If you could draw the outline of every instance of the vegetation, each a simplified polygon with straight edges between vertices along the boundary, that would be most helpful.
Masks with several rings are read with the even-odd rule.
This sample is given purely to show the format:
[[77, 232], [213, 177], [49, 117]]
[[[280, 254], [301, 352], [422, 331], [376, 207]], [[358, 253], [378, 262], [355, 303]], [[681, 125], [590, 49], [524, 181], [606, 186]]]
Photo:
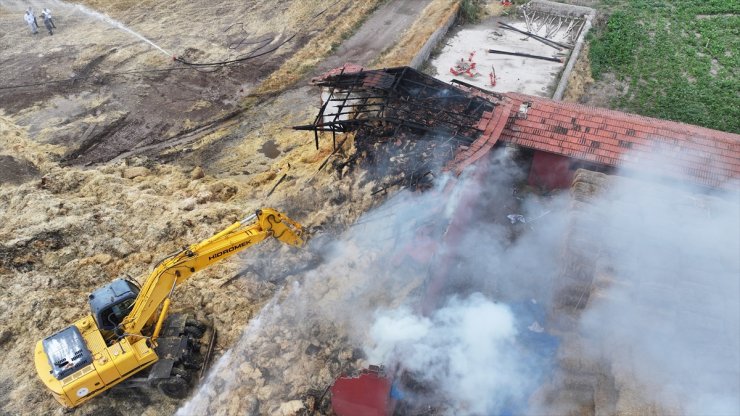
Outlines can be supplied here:
[[591, 37], [590, 57], [593, 75], [597, 80], [607, 73], [612, 73], [627, 85], [622, 96], [615, 99], [614, 106], [639, 114], [684, 122], [740, 134], [740, 81], [738, 77], [740, 65], [740, 4], [735, 0], [602, 0], [603, 4], [612, 10], [608, 22], [595, 30]]
[[460, 4], [459, 15], [459, 19], [460, 23], [464, 24], [469, 23], [475, 23], [479, 21], [483, 13], [483, 9], [482, 4], [480, 0], [461, 0]]

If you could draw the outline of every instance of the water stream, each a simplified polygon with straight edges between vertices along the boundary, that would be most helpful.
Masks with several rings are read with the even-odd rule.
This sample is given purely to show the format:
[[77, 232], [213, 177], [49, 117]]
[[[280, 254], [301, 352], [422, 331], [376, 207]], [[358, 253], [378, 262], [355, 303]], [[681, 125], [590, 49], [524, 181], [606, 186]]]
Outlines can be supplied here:
[[112, 18], [107, 15], [90, 9], [83, 5], [75, 4], [75, 8], [90, 16], [100, 20], [124, 31], [136, 37], [157, 49], [169, 57], [173, 55], [172, 54], [137, 32], [129, 28], [122, 23]]
[[156, 44], [154, 42], [120, 22], [103, 13], [98, 12], [87, 7], [86, 6], [74, 3], [69, 3], [59, 0], [58, 0], [53, 3], [55, 3], [62, 7], [77, 10], [93, 18], [101, 21], [126, 32], [150, 45], [169, 57], [173, 56], [173, 54]]

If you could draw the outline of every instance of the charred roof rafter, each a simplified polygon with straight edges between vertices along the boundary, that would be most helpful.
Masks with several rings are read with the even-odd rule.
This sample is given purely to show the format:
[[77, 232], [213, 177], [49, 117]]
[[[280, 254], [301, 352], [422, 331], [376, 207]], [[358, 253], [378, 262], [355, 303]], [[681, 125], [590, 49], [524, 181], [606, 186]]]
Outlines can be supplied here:
[[483, 132], [475, 126], [484, 111], [492, 111], [494, 104], [408, 67], [395, 68], [344, 73], [344, 69], [337, 74], [328, 75], [318, 80], [315, 84], [329, 89], [329, 93], [313, 123], [309, 125], [295, 126], [294, 129], [314, 131], [315, 142], [318, 149], [319, 131], [331, 131], [335, 144], [337, 132], [343, 133], [360, 130], [369, 130], [373, 133], [387, 135], [390, 130], [395, 134], [400, 130], [407, 131], [419, 137], [444, 138], [463, 144], [470, 144]]

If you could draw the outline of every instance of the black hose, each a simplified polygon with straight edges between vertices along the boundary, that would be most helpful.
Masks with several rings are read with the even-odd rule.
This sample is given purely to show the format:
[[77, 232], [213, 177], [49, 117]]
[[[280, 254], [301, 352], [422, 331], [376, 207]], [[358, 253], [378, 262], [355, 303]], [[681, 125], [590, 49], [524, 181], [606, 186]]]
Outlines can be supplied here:
[[[211, 71], [199, 71], [202, 72], [213, 72], [223, 67], [231, 64], [243, 62], [266, 55], [275, 51], [295, 38], [295, 37], [304, 30], [299, 30], [288, 38], [271, 49], [255, 55], [249, 55], [244, 57], [221, 61], [201, 63], [191, 62], [179, 57], [174, 56], [172, 60], [182, 63], [186, 67], [164, 68], [142, 70], [102, 73], [94, 74], [97, 76], [119, 76], [173, 71], [189, 69], [199, 70], [198, 68], [211, 67], [219, 67]], [[0, 85], [0, 90], [23, 88], [32, 87], [69, 82], [74, 82], [87, 80], [92, 74], [86, 76], [44, 81], [43, 82], [7, 85]], [[313, 16], [306, 24], [302, 25], [305, 28], [310, 27], [310, 23], [342, 0], [338, 0]], [[263, 45], [251, 51], [254, 52], [261, 49], [267, 45]]]

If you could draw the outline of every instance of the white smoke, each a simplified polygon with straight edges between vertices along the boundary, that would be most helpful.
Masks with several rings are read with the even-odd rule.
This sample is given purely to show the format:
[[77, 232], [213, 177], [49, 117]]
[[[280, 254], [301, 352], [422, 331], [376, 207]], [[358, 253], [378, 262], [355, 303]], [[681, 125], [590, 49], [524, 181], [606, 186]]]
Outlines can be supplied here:
[[[521, 203], [512, 196], [514, 184], [522, 180], [522, 174], [505, 153], [492, 160], [490, 167], [477, 178], [461, 177], [452, 182], [446, 177], [438, 178], [436, 189], [423, 193], [400, 192], [362, 217], [348, 231], [333, 241], [312, 240], [311, 247], [321, 253], [324, 263], [297, 279], [279, 299], [264, 308], [258, 324], [251, 323], [240, 341], [230, 350], [226, 365], [218, 365], [180, 414], [202, 411], [218, 414], [231, 414], [229, 407], [257, 414], [276, 414], [287, 401], [302, 400], [309, 389], [323, 391], [338, 375], [374, 364], [403, 367], [448, 400], [434, 404], [447, 413], [489, 414], [500, 409], [526, 409], [526, 399], [548, 371], [545, 361], [526, 339], [546, 324], [543, 313], [530, 313], [545, 308], [558, 252], [548, 248], [562, 240], [563, 217], [552, 213], [532, 223], [511, 224], [506, 215], [519, 214], [532, 219], [563, 205], [549, 199]], [[437, 292], [429, 291], [432, 280], [444, 283]], [[351, 352], [359, 348], [371, 356], [365, 358]], [[425, 305], [430, 309], [425, 316], [418, 311]]]
[[420, 380], [439, 389], [451, 407], [447, 410], [452, 414], [498, 414], [512, 401], [521, 401], [527, 398], [522, 396], [533, 380], [528, 369], [522, 367], [523, 361], [516, 344], [516, 331], [513, 312], [505, 305], [492, 302], [480, 294], [475, 294], [465, 299], [452, 298], [445, 307], [435, 311], [431, 317], [424, 317], [414, 313], [407, 307], [380, 312], [369, 333], [375, 344], [369, 352], [369, 361], [374, 362], [400, 365]]
[[[336, 240], [310, 243], [325, 259], [318, 267], [296, 278], [291, 286], [266, 307], [179, 414], [204, 412], [214, 414], [280, 414], [282, 409], [294, 409], [309, 389], [323, 391], [338, 375], [373, 364], [383, 364], [399, 381], [409, 374], [431, 392], [405, 390], [406, 400], [417, 406], [434, 406], [437, 412], [451, 414], [558, 413], [543, 403], [530, 404], [543, 383], [548, 383], [556, 341], [548, 338], [551, 289], [558, 277], [572, 216], [582, 216], [594, 242], [590, 260], [600, 265], [579, 336], [591, 342], [591, 360], [605, 362], [619, 394], [637, 390], [645, 403], [657, 402], [668, 413], [738, 415], [739, 334], [740, 216], [737, 194], [714, 196], [628, 179], [615, 181], [586, 209], [571, 210], [568, 194], [557, 197], [530, 197], [517, 201], [511, 191], [524, 178], [506, 155], [497, 154], [490, 167], [473, 180], [465, 175], [454, 183], [439, 177], [437, 189], [422, 193], [401, 192], [367, 214]], [[509, 222], [508, 215], [521, 215], [524, 221]], [[352, 350], [362, 348], [368, 357], [358, 357]], [[619, 400], [612, 406], [626, 408]]]
[[[264, 330], [264, 326], [271, 324], [280, 312], [277, 295], [262, 308], [261, 312], [251, 320], [245, 328], [241, 339], [236, 347], [228, 350], [212, 365], [206, 378], [193, 398], [187, 402], [175, 413], [179, 416], [202, 415], [215, 413], [209, 409], [210, 402], [217, 397], [220, 392], [235, 392], [240, 388], [239, 384], [244, 384], [244, 380], [239, 377], [240, 373], [233, 368], [234, 364], [247, 361], [236, 356], [240, 350], [240, 345], [245, 344], [247, 348], [253, 346], [249, 343], [255, 339], [260, 332]], [[241, 410], [248, 409], [250, 404], [249, 397], [239, 403]], [[227, 409], [221, 409], [218, 414], [231, 414]], [[252, 378], [248, 381], [255, 382]]]
[[[505, 153], [498, 153], [489, 167], [479, 170], [476, 178], [463, 178], [444, 200], [444, 232], [435, 236], [435, 257], [425, 260], [426, 285], [418, 296], [406, 298], [402, 306], [394, 308], [378, 308], [370, 330], [362, 340], [370, 363], [383, 364], [399, 379], [407, 372], [433, 394], [406, 393], [405, 401], [419, 409], [430, 406], [446, 414], [475, 414], [527, 413], [529, 398], [550, 373], [551, 359], [558, 341], [544, 332], [552, 282], [557, 273], [557, 262], [566, 224], [564, 197], [534, 198], [516, 202], [512, 193], [522, 174]], [[415, 203], [410, 211], [419, 216], [434, 211], [432, 205]], [[420, 246], [424, 243], [410, 233], [403, 240], [405, 245]], [[524, 220], [513, 225], [507, 215], [521, 215]], [[396, 270], [394, 280], [408, 279], [402, 270]], [[441, 282], [442, 287], [437, 290], [430, 289]]]
[[655, 400], [666, 412], [695, 415], [740, 415], [740, 201], [737, 184], [724, 184], [728, 190], [711, 193], [673, 181], [667, 186], [636, 179], [610, 180], [607, 192], [593, 202], [593, 206], [583, 212], [584, 217], [598, 218], [592, 231], [600, 245], [593, 250], [593, 258], [600, 264], [595, 285], [604, 288], [596, 291], [582, 318], [582, 336], [591, 342], [593, 356], [603, 359], [614, 374], [616, 388], [638, 392], [649, 402]]

